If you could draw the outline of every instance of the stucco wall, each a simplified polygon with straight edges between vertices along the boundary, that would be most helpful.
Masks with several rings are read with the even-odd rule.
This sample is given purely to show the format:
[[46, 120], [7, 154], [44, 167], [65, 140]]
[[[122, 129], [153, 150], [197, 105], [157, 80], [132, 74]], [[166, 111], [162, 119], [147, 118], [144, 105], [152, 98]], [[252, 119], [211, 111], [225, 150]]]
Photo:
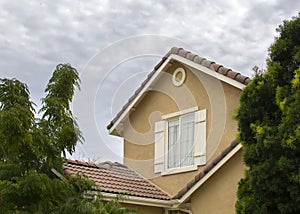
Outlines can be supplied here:
[[243, 177], [245, 167], [242, 160], [242, 150], [241, 150], [224, 165], [208, 180], [192, 195], [191, 200], [191, 205], [193, 214], [231, 214], [235, 213], [235, 206], [237, 189], [239, 180]]
[[[159, 174], [154, 174], [154, 122], [161, 120], [162, 115], [197, 106], [201, 109], [207, 109], [207, 165], [211, 161], [227, 147], [236, 136], [237, 124], [232, 118], [232, 116], [239, 103], [240, 90], [226, 83], [220, 81], [213, 77], [193, 69], [174, 62], [159, 78], [152, 88], [130, 114], [128, 118], [124, 121], [124, 163], [131, 168], [150, 180], [155, 184], [171, 195], [174, 195], [191, 180], [194, 176], [202, 170], [206, 166], [200, 166], [197, 170], [183, 173], [162, 176]], [[172, 74], [178, 67], [182, 67], [187, 71], [186, 79], [183, 86], [179, 87], [175, 87], [172, 83]]]
[[129, 204], [123, 204], [121, 205], [129, 208], [132, 208], [138, 211], [142, 214], [165, 214], [165, 212], [163, 208], [149, 206], [145, 206]]

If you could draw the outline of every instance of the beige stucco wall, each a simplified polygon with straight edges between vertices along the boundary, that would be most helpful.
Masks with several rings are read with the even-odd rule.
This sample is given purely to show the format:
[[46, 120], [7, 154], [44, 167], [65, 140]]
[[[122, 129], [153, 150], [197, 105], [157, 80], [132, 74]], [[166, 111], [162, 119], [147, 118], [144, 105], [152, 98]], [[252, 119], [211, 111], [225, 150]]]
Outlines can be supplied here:
[[190, 200], [193, 214], [231, 214], [235, 213], [235, 203], [237, 198], [236, 195], [239, 180], [243, 177], [245, 167], [242, 160], [242, 150], [241, 150], [225, 164], [208, 180], [193, 194]]
[[138, 211], [142, 214], [165, 214], [165, 213], [164, 209], [159, 207], [145, 206], [130, 204], [122, 204], [122, 206], [130, 208], [132, 208]]
[[[234, 140], [236, 135], [237, 123], [231, 118], [239, 103], [240, 90], [226, 83], [220, 81], [215, 78], [191, 68], [179, 64], [175, 61], [159, 78], [152, 88], [130, 114], [123, 124], [124, 130], [124, 163], [131, 168], [150, 180], [169, 194], [174, 196], [183, 187], [198, 173], [206, 166], [200, 166], [197, 170], [183, 173], [162, 176], [159, 174], [154, 174], [154, 122], [161, 120], [162, 115], [171, 113], [191, 107], [197, 106], [201, 109], [207, 109], [207, 165]], [[172, 83], [172, 73], [179, 67], [184, 67], [187, 73], [184, 85], [180, 87], [175, 87]]]

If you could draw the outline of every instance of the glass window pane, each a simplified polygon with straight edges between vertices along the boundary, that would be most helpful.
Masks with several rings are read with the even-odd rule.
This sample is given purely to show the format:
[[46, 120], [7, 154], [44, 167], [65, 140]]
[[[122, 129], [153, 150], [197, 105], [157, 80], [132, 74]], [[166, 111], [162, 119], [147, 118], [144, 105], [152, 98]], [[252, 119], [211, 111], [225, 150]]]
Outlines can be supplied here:
[[178, 167], [178, 164], [180, 160], [180, 153], [179, 134], [179, 120], [177, 119], [175, 120], [169, 121], [168, 126], [168, 168], [173, 168]]
[[175, 168], [194, 165], [194, 113], [190, 113], [180, 116], [179, 119], [172, 120], [168, 122], [168, 163], [167, 168]]

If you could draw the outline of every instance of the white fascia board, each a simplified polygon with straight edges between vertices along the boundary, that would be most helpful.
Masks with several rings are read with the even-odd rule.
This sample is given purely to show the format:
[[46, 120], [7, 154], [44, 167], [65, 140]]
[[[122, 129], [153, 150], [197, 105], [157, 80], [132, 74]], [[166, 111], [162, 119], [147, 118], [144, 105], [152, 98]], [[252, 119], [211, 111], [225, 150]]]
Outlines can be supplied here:
[[240, 143], [237, 145], [216, 165], [201, 179], [194, 185], [179, 199], [180, 203], [181, 204], [187, 201], [194, 192], [199, 189], [199, 187], [203, 185], [212, 175], [216, 172], [229, 160], [242, 148], [242, 145]]
[[239, 82], [221, 74], [206, 67], [200, 64], [198, 64], [190, 60], [175, 54], [172, 54], [168, 57], [170, 58], [183, 63], [189, 66], [201, 71], [206, 74], [216, 78], [233, 86], [240, 89], [242, 89], [247, 86]]
[[107, 201], [115, 199], [119, 196], [120, 198], [120, 195], [122, 199], [119, 202], [122, 203], [139, 205], [157, 207], [168, 208], [172, 208], [176, 207], [179, 203], [179, 200], [175, 199], [169, 200], [164, 200], [156, 199], [141, 197], [124, 195], [124, 197], [123, 199], [122, 196], [122, 194], [117, 194], [101, 192], [94, 191], [90, 191], [86, 193], [87, 198], [88, 197], [92, 197], [100, 194], [103, 198], [103, 200]]
[[115, 130], [118, 125], [126, 116], [129, 112], [132, 107], [136, 104], [144, 93], [149, 89], [151, 85], [157, 78], [161, 72], [169, 62], [171, 59], [169, 56], [159, 68], [145, 85], [143, 88], [135, 98], [128, 106], [119, 117], [112, 127], [109, 130], [109, 134], [110, 134]]

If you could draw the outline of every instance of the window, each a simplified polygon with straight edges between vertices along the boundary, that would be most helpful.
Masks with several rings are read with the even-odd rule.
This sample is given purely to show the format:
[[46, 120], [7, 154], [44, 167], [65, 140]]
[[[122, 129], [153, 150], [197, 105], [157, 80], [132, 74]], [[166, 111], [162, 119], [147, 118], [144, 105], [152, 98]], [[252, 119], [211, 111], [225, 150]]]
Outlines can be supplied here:
[[164, 173], [176, 173], [179, 169], [179, 171], [195, 169], [195, 166], [206, 164], [206, 110], [200, 110], [199, 112], [197, 107], [188, 109], [162, 116], [162, 121], [155, 122], [155, 152], [154, 169], [155, 173], [161, 172]]
[[168, 123], [168, 168], [169, 169], [181, 167], [194, 165], [194, 146], [193, 148], [194, 140], [194, 113], [191, 113], [180, 116], [179, 118], [166, 122]]

